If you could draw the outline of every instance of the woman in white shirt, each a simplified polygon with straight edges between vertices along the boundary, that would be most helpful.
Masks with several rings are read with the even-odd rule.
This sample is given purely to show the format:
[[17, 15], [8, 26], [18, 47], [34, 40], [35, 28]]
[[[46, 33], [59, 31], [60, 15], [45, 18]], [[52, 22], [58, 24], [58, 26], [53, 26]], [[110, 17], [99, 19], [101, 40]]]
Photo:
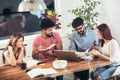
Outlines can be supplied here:
[[99, 51], [98, 51], [94, 49], [91, 51], [91, 54], [94, 56], [96, 56], [104, 60], [110, 61], [111, 65], [102, 67], [97, 69], [94, 73], [93, 75], [95, 79], [96, 80], [104, 80], [110, 77], [111, 77], [112, 73], [113, 74], [117, 67], [118, 66], [120, 65], [120, 57], [119, 59], [120, 55], [120, 51], [118, 43], [115, 39], [114, 40], [111, 34], [110, 30], [107, 24], [102, 24], [98, 26], [96, 30], [97, 30], [97, 34], [99, 39], [102, 41], [102, 45]]
[[3, 61], [7, 66], [8, 64], [12, 66], [16, 66], [16, 64], [22, 63], [22, 61], [25, 55], [25, 48], [23, 44], [24, 40], [24, 37], [20, 34], [15, 34], [11, 35], [8, 45], [7, 45], [5, 49], [4, 47], [3, 56]]

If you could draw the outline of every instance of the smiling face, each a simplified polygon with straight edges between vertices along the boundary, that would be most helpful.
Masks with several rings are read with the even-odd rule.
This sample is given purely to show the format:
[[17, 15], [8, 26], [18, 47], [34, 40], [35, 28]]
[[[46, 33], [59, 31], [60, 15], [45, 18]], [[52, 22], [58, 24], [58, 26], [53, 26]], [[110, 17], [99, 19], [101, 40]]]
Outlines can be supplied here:
[[81, 25], [75, 28], [75, 30], [79, 33], [77, 34], [84, 35], [85, 31], [85, 29], [84, 25]]
[[44, 34], [48, 37], [52, 37], [53, 35], [53, 27], [49, 28], [44, 30]]

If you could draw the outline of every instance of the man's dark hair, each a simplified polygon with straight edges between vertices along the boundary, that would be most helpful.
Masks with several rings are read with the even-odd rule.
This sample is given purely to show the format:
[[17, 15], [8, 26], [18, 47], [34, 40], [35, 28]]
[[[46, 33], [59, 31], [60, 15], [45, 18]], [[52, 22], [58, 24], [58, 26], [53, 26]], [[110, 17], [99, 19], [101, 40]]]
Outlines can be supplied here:
[[84, 24], [84, 22], [82, 18], [78, 17], [74, 19], [72, 23], [72, 27], [75, 28]]
[[41, 29], [47, 29], [55, 26], [55, 23], [49, 18], [45, 18], [41, 20]]
[[3, 12], [2, 12], [4, 16], [10, 16], [11, 14], [11, 10], [8, 8], [3, 9]]

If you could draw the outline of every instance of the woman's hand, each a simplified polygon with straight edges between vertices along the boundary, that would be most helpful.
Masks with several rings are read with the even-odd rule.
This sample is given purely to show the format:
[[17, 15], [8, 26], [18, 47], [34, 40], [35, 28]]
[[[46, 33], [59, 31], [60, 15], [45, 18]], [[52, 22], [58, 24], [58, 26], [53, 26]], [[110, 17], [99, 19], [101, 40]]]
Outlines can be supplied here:
[[8, 50], [9, 52], [13, 51], [13, 47], [12, 46], [8, 46]]
[[100, 47], [98, 46], [94, 46], [94, 45], [90, 47], [90, 50], [93, 50], [94, 49], [99, 51]]
[[96, 50], [94, 49], [90, 51], [91, 55], [96, 56], [98, 56], [100, 53]]

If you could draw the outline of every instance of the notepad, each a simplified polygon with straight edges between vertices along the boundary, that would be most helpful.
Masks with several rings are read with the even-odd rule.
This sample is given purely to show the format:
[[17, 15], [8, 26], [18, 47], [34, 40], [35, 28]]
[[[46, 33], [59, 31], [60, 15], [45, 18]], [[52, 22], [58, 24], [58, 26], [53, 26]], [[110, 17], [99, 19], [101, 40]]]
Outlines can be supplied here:
[[56, 70], [55, 70], [52, 68], [43, 68], [45, 69], [39, 68], [34, 68], [36, 69], [32, 69], [32, 70], [27, 72], [27, 73], [30, 78], [34, 78], [38, 76], [42, 76], [52, 74], [56, 74], [57, 73]]

